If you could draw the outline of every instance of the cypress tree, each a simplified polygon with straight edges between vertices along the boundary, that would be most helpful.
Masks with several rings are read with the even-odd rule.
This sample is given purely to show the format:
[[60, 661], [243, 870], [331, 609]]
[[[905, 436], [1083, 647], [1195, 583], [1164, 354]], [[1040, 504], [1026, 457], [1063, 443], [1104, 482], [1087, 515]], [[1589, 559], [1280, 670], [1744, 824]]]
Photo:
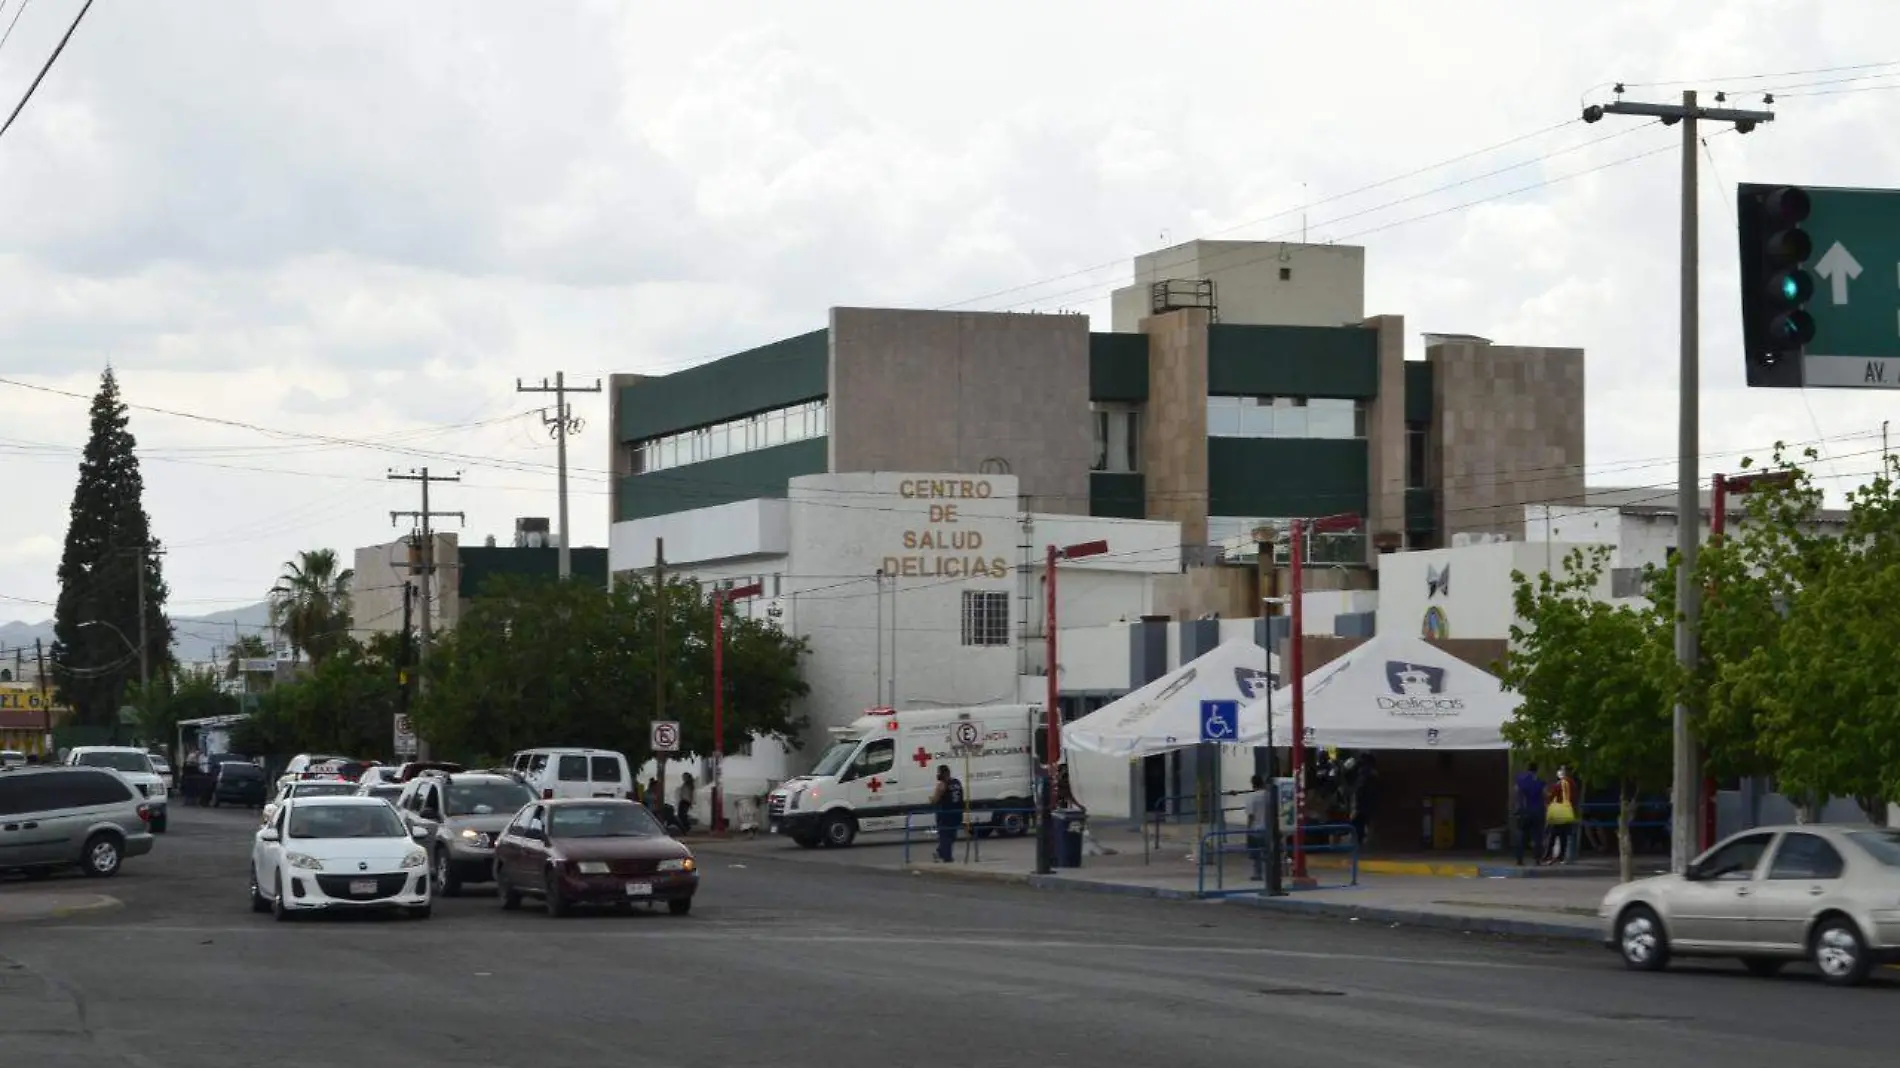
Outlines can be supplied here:
[[61, 586], [55, 615], [54, 676], [60, 700], [72, 710], [75, 724], [116, 727], [119, 709], [140, 677], [139, 582], [145, 585], [144, 635], [154, 681], [170, 673], [173, 630], [165, 609], [168, 593], [142, 498], [144, 486], [128, 416], [113, 370], [106, 369], [92, 404], [90, 436], [82, 457], [70, 512], [70, 521], [58, 574]]

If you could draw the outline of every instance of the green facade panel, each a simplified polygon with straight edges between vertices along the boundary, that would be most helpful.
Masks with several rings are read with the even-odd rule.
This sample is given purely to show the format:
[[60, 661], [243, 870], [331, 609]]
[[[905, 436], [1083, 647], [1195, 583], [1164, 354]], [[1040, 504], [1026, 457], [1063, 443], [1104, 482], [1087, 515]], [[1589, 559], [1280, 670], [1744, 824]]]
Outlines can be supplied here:
[[[480, 597], [488, 583], [500, 575], [553, 580], [559, 577], [558, 547], [460, 546], [458, 550], [457, 594], [466, 598]], [[607, 582], [608, 549], [596, 547], [571, 547], [570, 552], [573, 579], [604, 588]]]
[[828, 392], [829, 356], [828, 330], [822, 329], [742, 352], [699, 366], [621, 387], [618, 399], [617, 440], [625, 444], [824, 397]]
[[1092, 472], [1090, 479], [1090, 515], [1097, 517], [1140, 519], [1146, 518], [1145, 479], [1141, 473]]
[[1434, 491], [1428, 488], [1410, 488], [1405, 491], [1405, 528], [1408, 533], [1420, 534], [1433, 532], [1436, 528], [1436, 503]]
[[1372, 328], [1352, 326], [1331, 327], [1212, 324], [1208, 331], [1208, 394], [1358, 398], [1376, 398], [1378, 391], [1378, 332]]
[[1345, 513], [1365, 514], [1368, 506], [1369, 454], [1365, 440], [1339, 439], [1223, 438], [1209, 438], [1209, 515], [1257, 518], [1303, 518]]
[[827, 437], [820, 437], [619, 479], [616, 489], [616, 522], [628, 521], [764, 497], [786, 497], [790, 478], [827, 472], [829, 463]]
[[1144, 334], [1114, 333], [1091, 333], [1089, 352], [1090, 401], [1108, 403], [1144, 403], [1148, 397], [1149, 373], [1148, 336]]
[[1432, 422], [1435, 366], [1425, 361], [1407, 361], [1404, 365], [1404, 401], [1405, 421], [1409, 424], [1428, 424]]

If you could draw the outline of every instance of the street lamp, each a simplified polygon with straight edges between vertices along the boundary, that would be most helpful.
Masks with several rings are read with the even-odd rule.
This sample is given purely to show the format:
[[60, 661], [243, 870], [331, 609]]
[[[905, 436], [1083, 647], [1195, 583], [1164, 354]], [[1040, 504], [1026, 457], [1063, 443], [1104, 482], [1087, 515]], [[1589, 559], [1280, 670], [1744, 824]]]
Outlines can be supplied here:
[[1057, 628], [1057, 566], [1060, 561], [1078, 559], [1108, 553], [1108, 543], [1105, 539], [1061, 547], [1052, 544], [1047, 547], [1045, 588], [1046, 604], [1045, 632], [1047, 685], [1045, 707], [1046, 740], [1045, 751], [1045, 783], [1037, 792], [1038, 837], [1036, 874], [1053, 873], [1054, 841], [1051, 814], [1060, 740], [1058, 653]]
[[[1265, 826], [1261, 829], [1268, 842], [1268, 864], [1265, 870], [1264, 888], [1267, 896], [1286, 896], [1282, 881], [1283, 851], [1279, 828], [1277, 743], [1274, 718], [1273, 693], [1277, 680], [1273, 671], [1273, 638], [1271, 621], [1287, 603], [1287, 597], [1262, 596], [1262, 617], [1266, 632], [1266, 682], [1264, 700], [1266, 734], [1265, 761], [1256, 760], [1256, 773], [1261, 772], [1261, 763], [1266, 765], [1263, 781], [1265, 786]], [[1262, 541], [1261, 551], [1270, 552], [1271, 546]]]
[[1307, 878], [1303, 840], [1305, 747], [1303, 639], [1303, 561], [1306, 535], [1310, 533], [1338, 533], [1357, 528], [1361, 521], [1357, 513], [1338, 513], [1313, 519], [1292, 519], [1290, 532], [1291, 612], [1289, 647], [1290, 658], [1289, 675], [1292, 681], [1292, 771], [1294, 782], [1293, 877], [1297, 883]]
[[[1742, 475], [1715, 474], [1713, 478], [1709, 544], [1713, 547], [1724, 537], [1729, 495], [1742, 495], [1764, 489], [1789, 486], [1795, 482], [1795, 473], [1789, 470], [1756, 472]], [[1699, 850], [1706, 850], [1714, 844], [1717, 827], [1717, 780], [1705, 770], [1700, 801], [1700, 833]]]
[[762, 594], [762, 584], [756, 582], [744, 586], [729, 588], [715, 588], [713, 596], [713, 684], [712, 707], [714, 760], [711, 778], [711, 804], [713, 833], [723, 833], [725, 829], [722, 788], [724, 747], [723, 638], [724, 633], [723, 620], [726, 605], [733, 601], [754, 597]]
[[109, 630], [123, 642], [130, 653], [136, 654], [140, 651], [138, 646], [117, 626], [107, 621], [95, 619], [80, 622], [75, 626], [79, 628], [90, 627], [102, 627]]

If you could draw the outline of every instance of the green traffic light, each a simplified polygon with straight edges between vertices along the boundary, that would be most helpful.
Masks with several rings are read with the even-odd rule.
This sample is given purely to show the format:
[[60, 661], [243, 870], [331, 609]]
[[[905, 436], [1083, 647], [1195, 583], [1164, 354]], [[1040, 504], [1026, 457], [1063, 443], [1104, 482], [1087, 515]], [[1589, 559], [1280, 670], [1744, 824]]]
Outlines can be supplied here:
[[1774, 275], [1769, 281], [1767, 291], [1768, 296], [1784, 305], [1797, 306], [1807, 303], [1813, 296], [1814, 286], [1813, 277], [1801, 269], [1792, 269]]

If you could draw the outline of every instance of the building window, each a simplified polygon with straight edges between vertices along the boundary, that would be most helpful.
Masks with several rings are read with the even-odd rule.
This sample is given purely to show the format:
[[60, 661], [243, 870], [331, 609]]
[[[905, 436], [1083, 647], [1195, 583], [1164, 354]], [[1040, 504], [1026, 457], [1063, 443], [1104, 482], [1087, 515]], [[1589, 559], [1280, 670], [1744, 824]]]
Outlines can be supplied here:
[[828, 403], [825, 398], [638, 442], [628, 445], [630, 474], [638, 474], [712, 460], [822, 436], [828, 432]]
[[[1283, 564], [1290, 562], [1286, 541], [1290, 536], [1292, 518], [1223, 516], [1209, 516], [1208, 521], [1208, 540], [1211, 546], [1230, 552], [1255, 545], [1255, 531], [1263, 526], [1274, 530], [1276, 562]], [[1358, 531], [1341, 533], [1307, 533], [1304, 562], [1317, 566], [1344, 565], [1358, 566], [1366, 564], [1366, 536]]]
[[1263, 396], [1210, 396], [1208, 400], [1208, 434], [1212, 437], [1316, 439], [1364, 439], [1367, 428], [1367, 402], [1358, 399]]
[[1116, 473], [1134, 473], [1140, 471], [1140, 410], [1132, 407], [1098, 407], [1093, 411], [1094, 439], [1094, 459], [1091, 470]]
[[1279, 270], [1279, 279], [1282, 281], [1288, 281], [1292, 280], [1292, 268], [1288, 267], [1281, 267]]
[[1416, 489], [1427, 488], [1427, 453], [1428, 441], [1426, 424], [1411, 423], [1406, 426], [1406, 454], [1407, 488]]
[[1005, 591], [964, 591], [962, 597], [962, 646], [1004, 646], [1009, 644], [1009, 594]]

